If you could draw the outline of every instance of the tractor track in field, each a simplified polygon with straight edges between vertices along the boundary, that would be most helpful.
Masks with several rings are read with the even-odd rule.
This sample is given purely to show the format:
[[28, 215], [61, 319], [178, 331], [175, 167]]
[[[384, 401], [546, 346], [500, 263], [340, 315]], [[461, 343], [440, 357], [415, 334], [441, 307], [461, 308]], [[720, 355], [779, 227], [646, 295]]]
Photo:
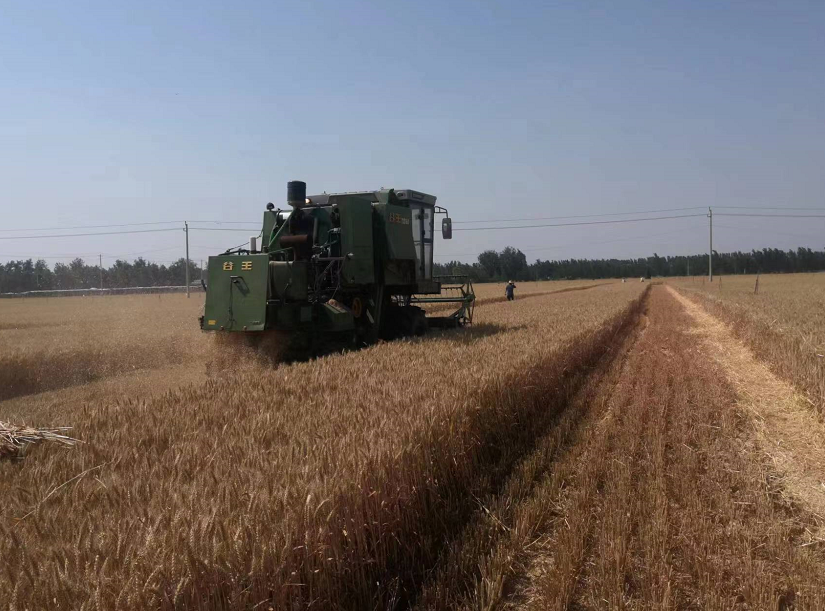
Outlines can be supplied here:
[[[522, 301], [535, 297], [544, 297], [548, 295], [559, 295], [563, 293], [572, 293], [576, 291], [587, 291], [602, 286], [606, 286], [614, 283], [610, 282], [600, 282], [597, 284], [591, 284], [587, 286], [574, 286], [554, 291], [547, 291], [540, 293], [529, 293], [520, 297], [516, 297], [513, 301]], [[489, 301], [485, 301], [482, 305], [487, 305], [495, 303], [500, 303], [507, 301], [507, 297], [502, 295], [498, 297], [491, 297]]]
[[[560, 461], [574, 457], [578, 460], [587, 444], [586, 434], [592, 426], [601, 427], [608, 416], [609, 405], [603, 390], [616, 383], [623, 371], [628, 354], [647, 329], [647, 292], [624, 329], [613, 337], [608, 350], [590, 367], [552, 423], [534, 443], [534, 448], [521, 457], [498, 490], [482, 499], [476, 499], [478, 510], [456, 539], [451, 542], [423, 588], [416, 610], [467, 608], [490, 609], [499, 607], [521, 581], [514, 577], [525, 570], [536, 546], [541, 544], [540, 529], [550, 521], [558, 507], [544, 502], [548, 488], [559, 484], [552, 467]], [[577, 287], [576, 291], [594, 287]]]
[[[611, 282], [604, 282], [591, 285], [576, 287], [571, 287], [550, 291], [535, 293], [531, 293], [516, 297], [513, 301], [522, 301], [530, 298], [570, 292], [583, 291], [611, 284]], [[488, 298], [482, 302], [479, 306], [503, 302], [507, 300], [506, 296], [498, 296], [500, 297]]]
[[[529, 489], [540, 482], [542, 473], [532, 469], [543, 463], [535, 457], [563, 452], [572, 439], [579, 420], [587, 409], [587, 389], [596, 372], [607, 371], [639, 328], [649, 289], [628, 305], [625, 310], [596, 330], [582, 334], [568, 345], [562, 356], [552, 354], [525, 365], [523, 369], [490, 386], [478, 389], [476, 401], [479, 408], [469, 429], [472, 433], [473, 461], [484, 466], [468, 480], [452, 482], [453, 473], [432, 474], [446, 488], [455, 487], [465, 489], [464, 493], [418, 499], [416, 503], [441, 506], [442, 524], [433, 530], [433, 525], [409, 523], [410, 533], [395, 533], [399, 541], [438, 535], [439, 540], [428, 552], [417, 557], [399, 557], [392, 574], [376, 573], [371, 579], [382, 588], [375, 592], [374, 606], [397, 609], [410, 608], [453, 608], [452, 601], [445, 606], [431, 599], [433, 588], [438, 589], [440, 568], [452, 565], [451, 557], [467, 543], [473, 550], [472, 533], [478, 528], [490, 528], [488, 502], [509, 498], [508, 488]], [[335, 608], [363, 608], [363, 601], [346, 599], [343, 591]], [[467, 576], [449, 573], [450, 589], [467, 586]], [[358, 485], [358, 489], [377, 489], [381, 485], [369, 480]], [[471, 556], [471, 566], [475, 566], [478, 558]], [[465, 468], [458, 463], [454, 468], [459, 472]], [[418, 508], [409, 507], [409, 518]], [[493, 520], [494, 531], [500, 522]]]
[[[722, 331], [664, 287], [656, 286], [632, 334], [626, 336], [612, 358], [597, 365], [551, 429], [518, 464], [498, 492], [478, 500], [479, 512], [441, 559], [440, 566], [429, 579], [416, 609], [613, 609], [670, 608], [781, 609], [825, 608], [825, 578], [820, 569], [825, 559], [817, 504], [799, 486], [816, 484], [810, 472], [825, 473], [812, 457], [800, 457], [800, 445], [813, 445], [820, 428], [798, 438], [799, 444], [781, 444], [796, 462], [809, 468], [807, 480], [776, 456], [777, 444], [765, 447], [765, 436], [776, 441], [774, 417], [754, 427], [752, 396], [777, 397], [774, 378], [768, 388], [748, 376], [734, 382], [727, 376], [748, 366], [759, 377], [764, 377], [763, 364], [744, 361], [738, 346], [731, 361], [729, 341], [709, 340], [709, 332], [718, 337]], [[760, 409], [775, 409], [763, 401]]]
[[819, 532], [815, 533], [816, 539], [825, 540], [825, 425], [816, 415], [802, 393], [773, 373], [768, 365], [757, 358], [745, 344], [736, 338], [732, 330], [724, 323], [672, 288], [666, 287], [681, 304], [695, 322], [694, 331], [702, 340], [708, 355], [722, 370], [737, 392], [737, 402], [740, 409], [751, 417], [753, 430], [760, 447], [782, 477], [785, 492], [820, 517]]
[[[557, 294], [587, 290], [611, 284], [614, 282], [604, 282], [585, 286], [569, 287], [555, 290], [530, 293], [515, 297], [514, 301], [519, 302], [533, 298]], [[476, 308], [508, 301], [505, 295], [495, 297], [478, 298], [475, 303]], [[451, 310], [452, 306], [441, 305], [426, 309], [427, 313], [436, 313]]]

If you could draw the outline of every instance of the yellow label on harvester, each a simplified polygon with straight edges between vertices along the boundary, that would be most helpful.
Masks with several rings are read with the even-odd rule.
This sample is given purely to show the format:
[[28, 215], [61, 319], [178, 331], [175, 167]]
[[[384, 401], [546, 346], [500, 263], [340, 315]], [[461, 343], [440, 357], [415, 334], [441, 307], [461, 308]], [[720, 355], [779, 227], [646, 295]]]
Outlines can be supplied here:
[[241, 264], [241, 269], [245, 271], [246, 271], [252, 270], [252, 261], [243, 261]]
[[391, 212], [388, 216], [388, 222], [405, 225], [410, 225], [410, 219], [402, 214]]
[[208, 320], [208, 325], [212, 326], [216, 325], [216, 321], [217, 322], [215, 319], [212, 319]]
[[232, 271], [234, 267], [234, 262], [230, 261], [227, 261], [223, 263], [223, 270], [226, 271]]

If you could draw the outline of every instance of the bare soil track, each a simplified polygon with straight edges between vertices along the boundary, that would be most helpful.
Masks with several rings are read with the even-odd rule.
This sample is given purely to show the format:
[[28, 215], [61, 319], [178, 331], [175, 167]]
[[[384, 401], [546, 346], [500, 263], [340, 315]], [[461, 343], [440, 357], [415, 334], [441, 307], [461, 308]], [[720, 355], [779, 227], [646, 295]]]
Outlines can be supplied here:
[[[550, 295], [567, 293], [571, 292], [584, 291], [614, 283], [612, 282], [601, 282], [579, 286], [567, 287], [559, 289], [546, 290], [516, 295], [515, 300], [522, 301], [528, 299]], [[508, 298], [503, 294], [495, 296], [476, 296], [475, 303], [475, 307], [480, 307], [505, 302]], [[429, 313], [433, 313], [451, 310], [456, 308], [451, 304], [447, 305], [430, 305], [426, 309]]]

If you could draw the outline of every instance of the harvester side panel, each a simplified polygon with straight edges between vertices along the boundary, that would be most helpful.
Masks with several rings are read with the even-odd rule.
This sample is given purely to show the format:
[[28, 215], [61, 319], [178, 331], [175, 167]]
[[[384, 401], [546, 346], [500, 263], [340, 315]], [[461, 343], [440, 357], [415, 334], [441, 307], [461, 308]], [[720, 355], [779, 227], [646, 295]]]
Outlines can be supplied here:
[[266, 324], [266, 306], [268, 295], [269, 258], [267, 254], [249, 254], [245, 255], [235, 255], [213, 256], [209, 258], [208, 269], [208, 286], [204, 314], [203, 329], [208, 330], [263, 331]]
[[412, 220], [412, 212], [409, 207], [387, 204], [377, 204], [375, 206], [379, 227], [376, 237], [379, 243], [375, 245], [378, 253], [385, 252], [384, 256], [378, 257], [383, 265], [384, 283], [388, 286], [407, 289], [413, 291], [415, 287], [415, 281], [416, 253], [411, 230]]
[[344, 284], [351, 285], [363, 285], [375, 282], [375, 277], [373, 243], [373, 207], [370, 201], [356, 197], [346, 197], [339, 205], [341, 224], [342, 246], [342, 254], [345, 258], [342, 268], [342, 275]]
[[386, 204], [379, 204], [374, 206], [381, 219], [384, 233], [386, 237], [387, 249], [386, 255], [388, 259], [398, 259], [415, 260], [416, 254], [411, 230], [412, 222], [412, 212], [409, 207]]

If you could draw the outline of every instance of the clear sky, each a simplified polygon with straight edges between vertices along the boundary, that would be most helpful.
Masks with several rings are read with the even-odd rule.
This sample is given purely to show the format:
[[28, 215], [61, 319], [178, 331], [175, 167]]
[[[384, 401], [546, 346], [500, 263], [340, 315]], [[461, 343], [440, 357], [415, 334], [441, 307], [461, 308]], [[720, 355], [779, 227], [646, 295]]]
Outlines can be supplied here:
[[[435, 194], [456, 221], [595, 214], [694, 206], [825, 207], [825, 2], [440, 2], [216, 2], [0, 2], [0, 237], [15, 235], [10, 229], [184, 220], [258, 221], [267, 201], [283, 205], [287, 180], [305, 179], [311, 192], [407, 187]], [[464, 232], [436, 245], [438, 258], [472, 260], [480, 250], [515, 245], [534, 258], [619, 257], [696, 253], [707, 249], [707, 219], [691, 218], [634, 224]], [[167, 261], [182, 256], [182, 231], [114, 236], [0, 240], [0, 260], [27, 257], [116, 256]], [[825, 218], [784, 220], [717, 218], [717, 250], [825, 245]], [[192, 231], [192, 258], [197, 259], [243, 241], [249, 233]]]

